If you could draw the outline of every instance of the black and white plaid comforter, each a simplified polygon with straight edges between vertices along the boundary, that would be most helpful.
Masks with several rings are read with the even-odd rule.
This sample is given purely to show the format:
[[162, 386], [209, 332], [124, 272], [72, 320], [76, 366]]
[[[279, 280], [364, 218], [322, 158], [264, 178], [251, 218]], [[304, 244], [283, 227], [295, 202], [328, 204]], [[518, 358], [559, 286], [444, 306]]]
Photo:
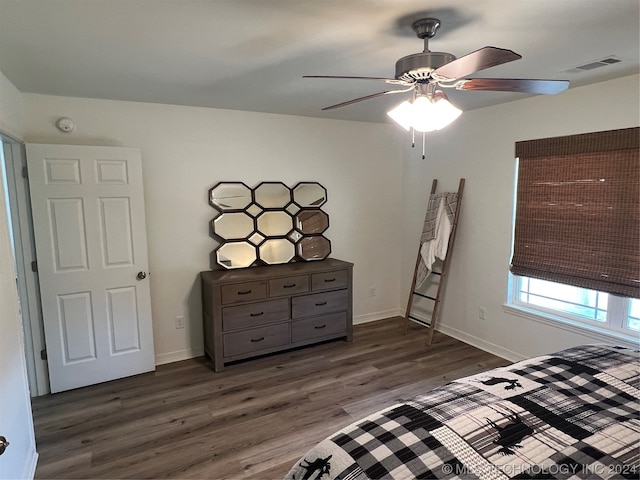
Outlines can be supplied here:
[[640, 478], [640, 365], [638, 351], [617, 347], [591, 345], [573, 348], [554, 354], [534, 358], [456, 381], [376, 413], [347, 427], [321, 442], [298, 461], [287, 475], [287, 479], [426, 479], [456, 478], [497, 480], [504, 479], [579, 479]]

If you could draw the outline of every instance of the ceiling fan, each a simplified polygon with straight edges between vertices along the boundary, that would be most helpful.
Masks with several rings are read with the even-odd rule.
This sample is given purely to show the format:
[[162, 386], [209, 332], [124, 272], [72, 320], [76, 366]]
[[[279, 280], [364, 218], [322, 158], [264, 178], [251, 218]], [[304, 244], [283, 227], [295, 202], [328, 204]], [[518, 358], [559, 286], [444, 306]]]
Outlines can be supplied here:
[[446, 103], [458, 112], [451, 111], [448, 116], [439, 109], [438, 114], [448, 120], [447, 124], [454, 120], [461, 112], [450, 104], [441, 88], [453, 88], [460, 90], [520, 92], [538, 94], [553, 94], [566, 90], [570, 81], [562, 80], [487, 78], [463, 78], [475, 72], [520, 59], [520, 55], [510, 50], [489, 46], [484, 47], [459, 58], [449, 53], [429, 51], [428, 42], [435, 34], [440, 25], [440, 20], [433, 18], [424, 18], [413, 22], [412, 28], [418, 37], [424, 40], [424, 51], [400, 58], [395, 64], [395, 78], [352, 76], [307, 75], [302, 78], [354, 79], [379, 81], [403, 88], [375, 93], [326, 107], [321, 110], [334, 109], [386, 95], [412, 92], [414, 103], [404, 102], [399, 106], [401, 111], [396, 113], [400, 120], [389, 112], [390, 116], [405, 128], [424, 132], [439, 129], [446, 125], [439, 126], [438, 122], [417, 123], [407, 117], [404, 113], [410, 113], [408, 105], [416, 104], [416, 100], [420, 99], [424, 105], [432, 109], [433, 105]]

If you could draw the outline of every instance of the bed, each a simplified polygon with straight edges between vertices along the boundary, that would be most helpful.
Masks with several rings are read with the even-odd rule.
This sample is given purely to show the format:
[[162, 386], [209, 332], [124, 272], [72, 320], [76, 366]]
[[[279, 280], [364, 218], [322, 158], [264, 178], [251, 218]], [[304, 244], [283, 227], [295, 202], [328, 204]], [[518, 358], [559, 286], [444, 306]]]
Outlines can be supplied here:
[[640, 366], [638, 350], [600, 345], [586, 345], [531, 359], [458, 380], [375, 413], [350, 425], [320, 442], [297, 461], [286, 476], [286, 480], [341, 479], [433, 479], [448, 478], [481, 479], [579, 479], [640, 478]]

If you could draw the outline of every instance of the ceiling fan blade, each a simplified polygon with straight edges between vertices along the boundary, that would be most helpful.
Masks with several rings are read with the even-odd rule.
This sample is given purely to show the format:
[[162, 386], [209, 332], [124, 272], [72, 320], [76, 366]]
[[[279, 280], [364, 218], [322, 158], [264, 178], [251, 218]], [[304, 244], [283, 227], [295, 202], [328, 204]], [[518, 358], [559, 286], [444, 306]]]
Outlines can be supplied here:
[[465, 81], [461, 85], [455, 88], [462, 90], [493, 91], [500, 91], [543, 94], [556, 94], [568, 88], [570, 82], [566, 80], [519, 79], [489, 78], [474, 78]]
[[380, 92], [362, 97], [361, 97], [344, 102], [327, 107], [321, 109], [324, 110], [329, 110], [338, 108], [349, 105], [366, 100], [371, 99], [390, 94], [399, 93], [406, 93], [408, 90], [392, 90], [388, 91]]
[[436, 69], [433, 73], [438, 77], [445, 77], [448, 79], [455, 79], [464, 77], [477, 71], [513, 61], [522, 58], [520, 55], [510, 50], [495, 47], [487, 46], [463, 56]]
[[366, 80], [383, 81], [388, 84], [408, 86], [414, 84], [411, 82], [406, 81], [382, 77], [355, 76], [334, 76], [312, 75], [306, 75], [302, 78], [313, 78], [336, 79], [345, 79]]

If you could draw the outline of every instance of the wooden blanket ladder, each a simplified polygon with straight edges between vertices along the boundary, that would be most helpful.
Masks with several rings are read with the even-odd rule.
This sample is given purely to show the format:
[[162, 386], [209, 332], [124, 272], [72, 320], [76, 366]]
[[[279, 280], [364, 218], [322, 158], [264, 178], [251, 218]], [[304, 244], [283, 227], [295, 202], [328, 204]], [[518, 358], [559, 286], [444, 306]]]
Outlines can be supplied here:
[[[416, 290], [417, 278], [421, 260], [421, 245], [419, 245], [415, 268], [405, 315], [404, 320], [403, 332], [406, 333], [410, 320], [428, 328], [427, 339], [427, 345], [431, 345], [433, 339], [439, 306], [443, 292], [455, 239], [463, 192], [465, 183], [465, 179], [461, 178], [459, 184], [457, 202], [452, 222], [446, 255], [442, 262], [440, 272], [431, 271], [431, 275], [435, 275], [438, 277], [437, 286], [435, 297], [420, 292]], [[428, 322], [411, 314], [411, 310], [415, 295], [433, 302], [433, 306], [430, 321]], [[436, 194], [437, 179], [433, 179], [430, 195]]]

